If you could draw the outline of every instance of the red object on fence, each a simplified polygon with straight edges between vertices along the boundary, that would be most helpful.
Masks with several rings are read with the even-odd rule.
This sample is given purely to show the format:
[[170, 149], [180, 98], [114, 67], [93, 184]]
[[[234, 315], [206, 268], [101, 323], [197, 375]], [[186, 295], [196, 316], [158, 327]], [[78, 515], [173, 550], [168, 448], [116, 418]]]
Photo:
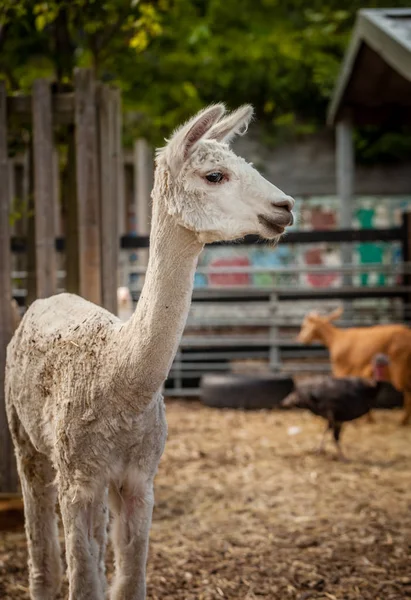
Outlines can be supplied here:
[[[223, 273], [219, 274], [208, 274], [209, 285], [232, 286], [245, 286], [250, 285], [250, 275], [247, 273]], [[222, 258], [213, 260], [208, 266], [213, 268], [250, 266], [250, 260], [246, 257], [234, 257], [230, 258]]]
[[310, 224], [312, 229], [319, 230], [334, 230], [337, 226], [337, 219], [336, 212], [332, 210], [325, 210], [322, 208], [316, 207], [311, 210], [311, 220]]
[[[312, 287], [319, 288], [323, 288], [331, 286], [338, 278], [338, 273], [331, 272], [322, 274], [310, 273], [307, 274], [307, 281]], [[320, 266], [324, 265], [324, 261], [322, 255], [324, 251], [319, 248], [307, 250], [304, 254], [305, 261], [307, 265]]]

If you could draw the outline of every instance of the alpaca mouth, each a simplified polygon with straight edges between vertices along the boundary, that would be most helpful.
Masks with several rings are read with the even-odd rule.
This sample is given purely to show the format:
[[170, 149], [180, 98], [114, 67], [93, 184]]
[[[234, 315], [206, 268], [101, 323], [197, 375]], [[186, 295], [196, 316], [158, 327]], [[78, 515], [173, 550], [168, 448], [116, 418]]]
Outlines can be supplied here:
[[258, 219], [259, 223], [276, 235], [280, 235], [285, 232], [285, 227], [293, 224], [293, 216], [291, 212], [286, 211], [282, 211], [276, 218], [270, 217], [263, 215], [258, 215]]

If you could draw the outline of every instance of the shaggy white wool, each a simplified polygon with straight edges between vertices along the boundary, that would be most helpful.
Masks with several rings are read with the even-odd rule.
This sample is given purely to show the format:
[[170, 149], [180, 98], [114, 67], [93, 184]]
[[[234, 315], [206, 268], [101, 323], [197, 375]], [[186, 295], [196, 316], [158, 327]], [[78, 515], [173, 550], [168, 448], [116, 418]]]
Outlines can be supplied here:
[[[102, 600], [106, 587], [104, 569], [108, 503], [113, 515], [112, 533], [116, 564], [116, 572], [110, 596], [112, 600], [143, 600], [145, 596], [145, 568], [153, 502], [153, 481], [165, 443], [167, 430], [164, 405], [160, 390], [168, 374], [184, 328], [190, 304], [197, 259], [205, 241], [230, 239], [253, 233], [276, 240], [290, 220], [292, 201], [228, 148], [226, 141], [247, 127], [252, 115], [251, 107], [244, 107], [222, 119], [225, 106], [216, 105], [204, 110], [176, 132], [165, 147], [157, 153], [149, 263], [143, 290], [135, 312], [125, 323], [105, 310], [77, 296], [65, 293], [34, 302], [29, 308], [8, 347], [6, 375], [6, 408], [15, 448], [24, 497], [29, 554], [30, 592], [33, 600], [52, 600], [59, 589], [61, 577], [55, 508], [57, 496], [63, 519], [71, 600]], [[218, 184], [208, 181], [206, 177], [215, 172], [223, 174]]]

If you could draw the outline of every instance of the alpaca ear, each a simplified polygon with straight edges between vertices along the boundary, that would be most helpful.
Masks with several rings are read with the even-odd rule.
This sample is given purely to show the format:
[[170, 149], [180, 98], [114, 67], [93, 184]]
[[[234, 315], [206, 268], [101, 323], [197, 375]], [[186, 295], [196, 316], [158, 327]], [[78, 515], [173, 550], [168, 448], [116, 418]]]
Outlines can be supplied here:
[[330, 322], [337, 320], [341, 317], [344, 311], [342, 307], [339, 307], [336, 309], [328, 315], [327, 315], [326, 319]]
[[247, 131], [250, 122], [253, 116], [253, 107], [250, 105], [243, 105], [213, 126], [206, 138], [216, 140], [216, 141], [229, 143], [236, 135], [244, 135]]
[[175, 132], [169, 141], [166, 148], [169, 164], [172, 170], [178, 171], [193, 151], [198, 141], [205, 137], [213, 126], [221, 118], [225, 111], [224, 104], [217, 104], [207, 107], [201, 111]]

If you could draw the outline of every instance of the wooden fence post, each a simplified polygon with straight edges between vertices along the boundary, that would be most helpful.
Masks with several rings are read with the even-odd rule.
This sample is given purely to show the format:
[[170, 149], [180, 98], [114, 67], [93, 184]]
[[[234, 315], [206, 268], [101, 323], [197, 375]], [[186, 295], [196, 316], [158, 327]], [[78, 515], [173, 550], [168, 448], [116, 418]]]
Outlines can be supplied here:
[[[351, 121], [348, 119], [337, 123], [336, 128], [336, 167], [337, 193], [341, 206], [341, 227], [344, 229], [351, 229], [352, 225], [352, 217], [354, 190], [354, 176], [355, 168], [354, 153], [353, 130]], [[353, 250], [351, 244], [342, 244], [341, 250], [343, 265], [353, 264]], [[344, 303], [345, 317], [348, 321], [352, 321], [352, 301], [346, 300]], [[353, 281], [352, 273], [348, 273], [343, 276], [344, 285], [351, 286]]]
[[[116, 192], [117, 220], [117, 233], [119, 244], [122, 237], [128, 233], [128, 206], [126, 198], [124, 159], [122, 141], [122, 121], [121, 98], [120, 90], [114, 89], [112, 93], [116, 105], [114, 126], [115, 152], [113, 156], [113, 160], [117, 179], [115, 185]], [[128, 285], [128, 272], [126, 275], [126, 264], [127, 262], [126, 253], [119, 250], [117, 256], [117, 286]]]
[[[121, 92], [118, 88], [112, 90], [114, 105], [114, 135], [115, 151], [113, 157], [113, 165], [116, 175], [116, 180], [114, 188], [115, 202], [118, 206], [117, 216], [117, 234], [116, 238], [117, 242], [115, 259], [116, 269], [116, 290], [119, 285], [123, 285], [122, 279], [120, 275], [120, 241], [122, 236], [128, 232], [128, 214], [126, 210], [125, 171], [124, 168], [124, 158], [122, 138], [122, 109]], [[116, 315], [118, 311], [117, 300], [117, 290], [116, 293]], [[122, 221], [121, 214], [123, 215]]]
[[5, 371], [6, 349], [12, 334], [12, 322], [11, 299], [12, 295], [11, 284], [11, 264], [10, 241], [9, 212], [9, 172], [7, 142], [6, 90], [4, 82], [0, 81], [0, 208], [0, 469], [0, 491], [5, 492], [15, 491], [17, 484], [17, 479], [13, 449], [8, 427], [5, 410], [4, 383]]
[[[21, 218], [17, 219], [14, 229], [14, 234], [20, 238], [27, 238], [28, 186], [28, 152], [26, 151], [22, 156], [20, 161], [15, 166], [15, 196], [22, 211]], [[12, 270], [16, 269], [18, 271], [26, 271], [27, 263], [27, 252], [19, 252], [13, 258], [12, 254]]]
[[[15, 185], [16, 181], [15, 176], [15, 165], [13, 160], [8, 160], [8, 168], [9, 172], [8, 177], [8, 183], [9, 203], [10, 211], [13, 211], [15, 207], [15, 200], [16, 194]], [[15, 228], [15, 223], [10, 228], [10, 232], [11, 236], [16, 235]]]
[[55, 238], [56, 236], [58, 238], [63, 236], [63, 228], [61, 206], [61, 196], [60, 175], [59, 154], [57, 148], [53, 148], [53, 196], [55, 209], [54, 210], [55, 227], [54, 225]]
[[104, 84], [99, 84], [98, 88], [99, 144], [100, 189], [101, 241], [102, 306], [117, 315], [117, 283], [118, 251], [119, 241], [117, 220], [118, 216], [117, 208], [116, 171], [116, 165], [113, 159], [116, 151], [115, 136], [116, 105], [112, 90]]
[[[411, 212], [408, 211], [403, 213], [402, 222], [403, 237], [401, 242], [402, 248], [402, 257], [405, 264], [411, 262]], [[411, 318], [411, 293], [407, 292], [404, 298], [404, 304], [403, 315], [404, 321], [408, 322]], [[411, 272], [407, 271], [403, 278], [403, 285], [407, 286], [411, 286]], [[410, 269], [408, 265], [406, 269]]]
[[26, 285], [27, 289], [26, 306], [29, 306], [37, 297], [36, 257], [35, 238], [35, 222], [34, 213], [35, 209], [34, 196], [34, 161], [33, 156], [34, 152], [33, 141], [33, 137], [31, 134], [28, 156], [28, 194], [27, 209], [28, 213], [27, 220], [27, 240], [26, 257], [27, 272]]
[[80, 294], [79, 273], [79, 249], [78, 212], [76, 174], [75, 132], [74, 126], [70, 126], [68, 132], [68, 139], [67, 162], [64, 181], [62, 188], [63, 199], [63, 203], [65, 214], [65, 259], [66, 281], [66, 290], [71, 293]]
[[114, 184], [114, 191], [116, 199], [115, 204], [117, 207], [117, 213], [118, 237], [127, 234], [128, 230], [126, 205], [125, 188], [124, 161], [122, 139], [122, 121], [121, 98], [120, 89], [114, 88], [111, 90], [114, 114], [113, 126], [114, 128], [114, 153], [112, 158], [113, 162], [113, 167], [115, 170], [116, 180]]
[[122, 136], [122, 113], [121, 94], [119, 89], [115, 88], [111, 90], [113, 117], [113, 129], [114, 151], [112, 157], [112, 168], [114, 173], [113, 186], [113, 206], [115, 229], [113, 226], [113, 236], [115, 236], [115, 246], [112, 258], [113, 264], [115, 271], [115, 314], [118, 314], [117, 292], [117, 288], [120, 284], [119, 270], [120, 256], [120, 242], [121, 236], [127, 232], [125, 184], [124, 163]]
[[85, 298], [101, 306], [101, 269], [100, 246], [100, 219], [98, 151], [96, 101], [96, 86], [91, 69], [76, 69], [74, 77], [75, 83], [75, 121], [77, 180], [78, 223], [79, 239], [79, 264], [80, 294]]
[[52, 108], [50, 83], [46, 80], [41, 79], [34, 81], [32, 102], [33, 122], [33, 143], [34, 187], [36, 266], [37, 290], [37, 297], [44, 298], [53, 295], [57, 290], [57, 267], [55, 245], [55, 216], [53, 146]]
[[[137, 139], [134, 148], [134, 189], [135, 199], [136, 229], [138, 236], [145, 236], [150, 234], [151, 202], [151, 193], [153, 181], [152, 154], [146, 139]], [[140, 249], [138, 253], [138, 262], [139, 266], [146, 267], [148, 263], [149, 249]]]

